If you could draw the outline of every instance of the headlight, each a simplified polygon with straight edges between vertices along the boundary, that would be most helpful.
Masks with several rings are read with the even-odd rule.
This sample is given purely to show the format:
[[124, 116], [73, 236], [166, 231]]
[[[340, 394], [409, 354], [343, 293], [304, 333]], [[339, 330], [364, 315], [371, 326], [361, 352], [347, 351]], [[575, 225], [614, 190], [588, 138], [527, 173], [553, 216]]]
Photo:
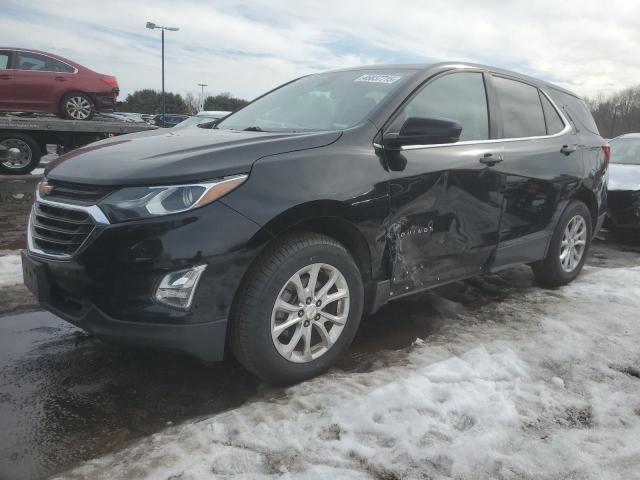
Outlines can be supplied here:
[[222, 178], [211, 182], [181, 185], [142, 187], [128, 187], [117, 191], [110, 195], [99, 204], [102, 209], [110, 219], [116, 222], [183, 212], [206, 205], [220, 198], [235, 189], [247, 179], [247, 174]]

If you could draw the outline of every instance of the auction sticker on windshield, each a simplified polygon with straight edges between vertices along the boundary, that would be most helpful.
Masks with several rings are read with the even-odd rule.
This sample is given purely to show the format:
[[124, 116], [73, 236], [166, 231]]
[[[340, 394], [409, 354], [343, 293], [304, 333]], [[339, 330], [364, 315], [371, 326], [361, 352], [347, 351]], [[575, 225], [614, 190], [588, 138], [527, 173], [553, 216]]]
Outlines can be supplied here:
[[382, 83], [389, 84], [393, 83], [397, 81], [403, 77], [399, 75], [392, 75], [370, 74], [365, 74], [355, 79], [354, 82]]

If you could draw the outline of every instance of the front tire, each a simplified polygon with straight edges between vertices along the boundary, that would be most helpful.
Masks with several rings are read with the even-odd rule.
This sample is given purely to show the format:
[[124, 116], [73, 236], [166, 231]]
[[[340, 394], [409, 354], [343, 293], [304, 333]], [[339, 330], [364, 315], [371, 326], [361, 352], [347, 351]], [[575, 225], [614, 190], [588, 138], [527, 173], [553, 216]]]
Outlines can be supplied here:
[[90, 120], [93, 116], [95, 112], [95, 105], [91, 97], [86, 94], [79, 92], [73, 92], [63, 96], [63, 97], [60, 103], [60, 113], [63, 118], [74, 120]]
[[532, 264], [532, 270], [538, 282], [545, 286], [554, 287], [565, 285], [569, 283], [578, 276], [586, 260], [590, 245], [593, 231], [590, 211], [584, 203], [574, 200], [567, 207], [559, 219], [550, 244], [545, 259]]
[[349, 253], [340, 243], [326, 236], [310, 233], [297, 233], [279, 239], [264, 252], [251, 269], [239, 290], [234, 303], [230, 320], [230, 344], [235, 355], [242, 365], [255, 375], [270, 383], [283, 385], [296, 383], [323, 373], [336, 363], [338, 356], [352, 343], [362, 315], [364, 291], [360, 271]]

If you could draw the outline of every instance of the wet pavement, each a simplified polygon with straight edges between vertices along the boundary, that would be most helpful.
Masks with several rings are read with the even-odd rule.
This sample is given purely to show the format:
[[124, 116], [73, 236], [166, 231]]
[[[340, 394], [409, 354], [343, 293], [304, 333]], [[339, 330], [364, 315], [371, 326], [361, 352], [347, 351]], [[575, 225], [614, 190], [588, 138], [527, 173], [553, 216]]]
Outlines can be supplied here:
[[[37, 311], [0, 316], [0, 480], [41, 479], [67, 469], [83, 461], [121, 448], [137, 439], [158, 431], [166, 426], [229, 409], [257, 398], [267, 398], [280, 395], [283, 391], [265, 386], [249, 375], [231, 358], [210, 368], [184, 356], [120, 347], [99, 341], [46, 312]], [[339, 364], [337, 369], [364, 371], [379, 368], [383, 359], [436, 332], [457, 309], [479, 307], [535, 287], [529, 268], [522, 267], [450, 286], [388, 304], [375, 315], [364, 319], [356, 340]], [[599, 240], [594, 243], [588, 264], [610, 268], [640, 264], [640, 242], [620, 244]]]

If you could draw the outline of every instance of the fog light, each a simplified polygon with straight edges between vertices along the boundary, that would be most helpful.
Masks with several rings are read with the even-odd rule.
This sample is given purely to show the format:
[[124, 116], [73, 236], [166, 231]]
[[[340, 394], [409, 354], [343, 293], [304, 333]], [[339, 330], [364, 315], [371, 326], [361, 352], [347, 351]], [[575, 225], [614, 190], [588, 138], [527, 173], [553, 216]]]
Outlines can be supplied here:
[[165, 275], [157, 289], [155, 295], [156, 300], [166, 305], [185, 310], [190, 308], [198, 282], [207, 265], [201, 265], [192, 268], [176, 271]]

